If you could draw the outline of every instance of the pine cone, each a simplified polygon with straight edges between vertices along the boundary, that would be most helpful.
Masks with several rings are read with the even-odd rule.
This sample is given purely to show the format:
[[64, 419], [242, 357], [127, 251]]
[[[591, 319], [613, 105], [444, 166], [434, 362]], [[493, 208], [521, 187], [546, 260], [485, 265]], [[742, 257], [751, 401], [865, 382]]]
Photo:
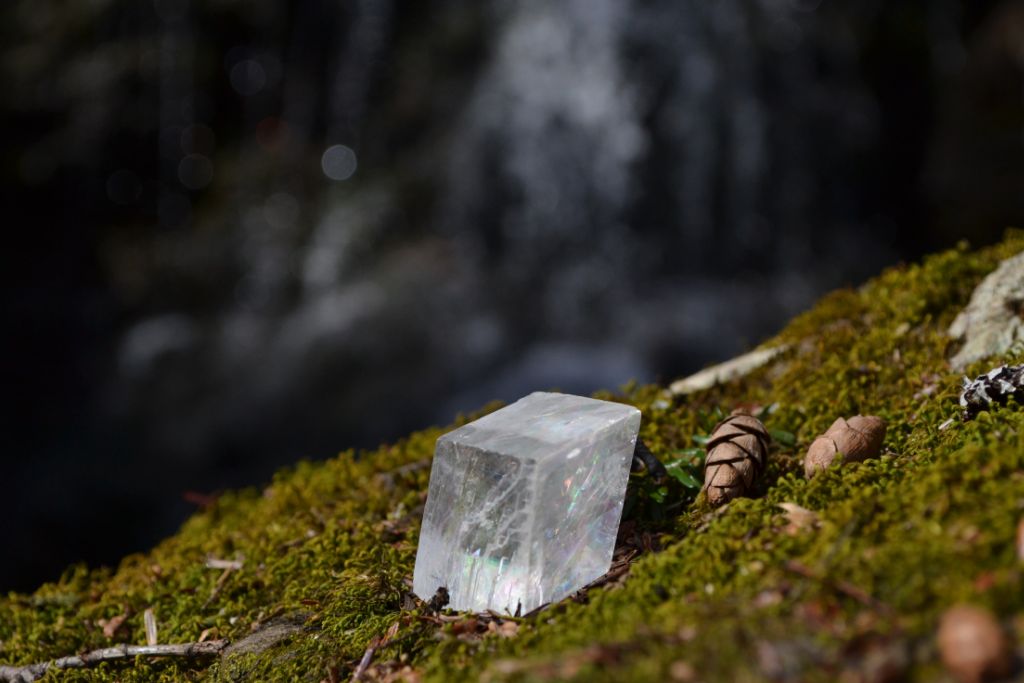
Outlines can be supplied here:
[[762, 423], [751, 415], [735, 413], [716, 425], [706, 446], [707, 452], [703, 490], [712, 505], [718, 506], [750, 491], [766, 466], [770, 436]]
[[858, 415], [848, 419], [838, 418], [823, 435], [819, 436], [810, 446], [804, 461], [805, 475], [809, 478], [813, 477], [817, 472], [830, 466], [839, 454], [843, 454], [844, 462], [855, 462], [878, 456], [880, 452], [886, 431], [886, 422], [881, 418], [874, 416], [864, 416]]

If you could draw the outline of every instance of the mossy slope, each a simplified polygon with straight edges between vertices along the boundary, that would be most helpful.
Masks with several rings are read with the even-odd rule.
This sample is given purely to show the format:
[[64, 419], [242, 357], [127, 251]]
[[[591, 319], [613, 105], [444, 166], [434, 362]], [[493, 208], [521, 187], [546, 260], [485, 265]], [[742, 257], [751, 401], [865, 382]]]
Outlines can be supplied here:
[[[998, 246], [972, 253], [960, 248], [886, 273], [859, 289], [836, 292], [790, 324], [777, 340], [789, 344], [789, 351], [741, 381], [673, 401], [659, 387], [631, 387], [615, 397], [643, 410], [642, 436], [657, 454], [692, 448], [720, 414], [741, 406], [763, 410], [768, 428], [794, 435], [774, 447], [772, 465], [760, 495], [712, 512], [691, 501], [694, 494], [679, 486], [662, 503], [642, 474], [631, 483], [630, 517], [645, 549], [624, 579], [520, 621], [512, 639], [455, 625], [440, 626], [406, 598], [434, 440], [444, 429], [429, 429], [369, 454], [347, 452], [328, 462], [302, 464], [279, 473], [265, 490], [226, 494], [148, 554], [127, 557], [116, 570], [76, 568], [31, 595], [11, 594], [0, 602], [0, 663], [27, 663], [123, 642], [145, 642], [142, 612], [153, 608], [163, 642], [195, 641], [203, 633], [238, 641], [268, 625], [290, 624], [263, 646], [210, 662], [141, 660], [58, 674], [61, 680], [306, 680], [343, 680], [349, 676], [372, 639], [394, 627], [392, 639], [378, 650], [367, 676], [427, 680], [539, 680], [574, 676], [586, 680], [933, 680], [939, 671], [933, 640], [937, 617], [952, 602], [970, 601], [991, 607], [1011, 632], [1024, 630], [1024, 570], [1013, 541], [1024, 510], [1024, 411], [1012, 404], [940, 430], [939, 425], [955, 415], [959, 378], [945, 362], [955, 345], [944, 332], [980, 280], [1004, 258], [1024, 250], [1024, 233], [1013, 232]], [[876, 460], [834, 468], [809, 482], [803, 478], [799, 457], [837, 415], [878, 414], [889, 420], [885, 456]], [[780, 502], [794, 502], [819, 513], [819, 527], [787, 532]], [[242, 560], [241, 570], [207, 569], [208, 557]], [[128, 614], [111, 640], [100, 621]], [[968, 371], [1024, 359], [1019, 355], [990, 359]]]

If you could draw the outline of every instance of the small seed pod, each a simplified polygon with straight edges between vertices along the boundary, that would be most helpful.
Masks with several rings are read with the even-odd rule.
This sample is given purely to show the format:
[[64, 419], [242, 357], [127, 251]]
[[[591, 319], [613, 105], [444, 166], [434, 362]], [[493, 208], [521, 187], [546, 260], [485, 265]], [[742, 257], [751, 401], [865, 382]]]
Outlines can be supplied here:
[[1009, 673], [1011, 662], [1011, 652], [1003, 631], [993, 615], [985, 609], [968, 605], [958, 605], [947, 610], [941, 618], [937, 639], [941, 658], [946, 667], [961, 683], [976, 683], [1004, 676]]
[[765, 468], [770, 440], [770, 436], [762, 423], [751, 415], [735, 413], [716, 425], [706, 446], [707, 452], [703, 490], [711, 504], [717, 506], [749, 492]]
[[830, 466], [841, 453], [845, 462], [855, 462], [878, 456], [886, 431], [886, 422], [881, 418], [874, 416], [864, 416], [858, 415], [848, 419], [838, 418], [825, 433], [813, 441], [804, 460], [805, 473], [808, 478], [813, 477], [817, 472]]

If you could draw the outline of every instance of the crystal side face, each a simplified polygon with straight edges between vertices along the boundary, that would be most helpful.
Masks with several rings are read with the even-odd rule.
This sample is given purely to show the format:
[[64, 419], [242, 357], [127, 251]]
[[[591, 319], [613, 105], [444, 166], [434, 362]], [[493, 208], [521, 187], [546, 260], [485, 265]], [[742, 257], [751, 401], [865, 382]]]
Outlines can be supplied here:
[[544, 604], [560, 600], [609, 571], [641, 416], [634, 407], [572, 395], [539, 392], [438, 438], [414, 571], [414, 593], [428, 601], [442, 585], [448, 589], [452, 609], [524, 614]]

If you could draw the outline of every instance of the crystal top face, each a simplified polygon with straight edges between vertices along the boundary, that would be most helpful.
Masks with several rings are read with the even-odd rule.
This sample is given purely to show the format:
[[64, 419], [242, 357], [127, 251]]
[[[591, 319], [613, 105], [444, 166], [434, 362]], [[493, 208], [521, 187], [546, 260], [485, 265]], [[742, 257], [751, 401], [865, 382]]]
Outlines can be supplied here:
[[559, 600], [609, 571], [640, 421], [640, 411], [630, 406], [565, 394], [539, 392], [442, 436], [437, 442], [414, 573], [414, 592], [428, 601], [441, 586], [447, 588], [452, 609], [508, 613], [527, 612], [546, 603]]

